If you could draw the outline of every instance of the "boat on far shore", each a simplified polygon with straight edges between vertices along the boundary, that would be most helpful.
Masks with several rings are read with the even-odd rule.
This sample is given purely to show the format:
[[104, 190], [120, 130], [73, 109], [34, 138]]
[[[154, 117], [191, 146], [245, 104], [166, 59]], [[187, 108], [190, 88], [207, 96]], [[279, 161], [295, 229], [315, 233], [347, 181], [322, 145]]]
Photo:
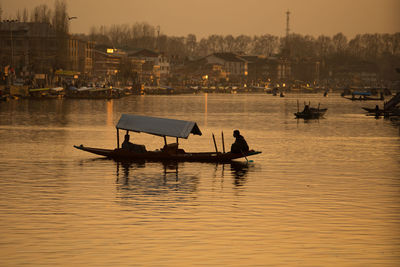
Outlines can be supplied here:
[[371, 97], [371, 93], [369, 92], [353, 92], [350, 97], [342, 96], [345, 98], [352, 101], [380, 101], [384, 100], [384, 96], [383, 93], [380, 93], [380, 97]]

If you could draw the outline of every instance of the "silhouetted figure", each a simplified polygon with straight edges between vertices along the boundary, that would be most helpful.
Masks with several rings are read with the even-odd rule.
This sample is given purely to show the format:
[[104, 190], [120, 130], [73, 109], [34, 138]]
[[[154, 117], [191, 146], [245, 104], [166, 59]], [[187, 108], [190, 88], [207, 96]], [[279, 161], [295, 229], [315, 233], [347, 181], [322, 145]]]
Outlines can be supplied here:
[[146, 152], [146, 149], [144, 145], [140, 145], [134, 144], [129, 141], [130, 139], [130, 138], [129, 134], [126, 134], [124, 138], [124, 142], [122, 144], [122, 148], [125, 149], [135, 152], [139, 153], [143, 153]]
[[132, 144], [129, 140], [131, 139], [130, 138], [129, 134], [126, 134], [124, 138], [124, 142], [122, 143], [122, 147], [123, 149], [127, 149], [129, 150], [133, 148], [133, 142]]
[[231, 146], [231, 152], [234, 153], [242, 153], [247, 152], [249, 151], [249, 147], [246, 141], [242, 135], [240, 135], [240, 131], [239, 130], [235, 130], [233, 133], [233, 135], [236, 139], [234, 143]]

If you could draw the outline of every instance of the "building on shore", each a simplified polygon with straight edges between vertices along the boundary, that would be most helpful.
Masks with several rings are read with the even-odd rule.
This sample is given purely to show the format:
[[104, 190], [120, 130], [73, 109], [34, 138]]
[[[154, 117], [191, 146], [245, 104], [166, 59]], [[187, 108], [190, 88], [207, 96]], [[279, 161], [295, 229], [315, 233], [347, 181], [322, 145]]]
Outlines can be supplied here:
[[0, 69], [3, 74], [9, 77], [14, 76], [14, 78], [21, 77], [25, 78], [37, 74], [43, 74], [46, 76], [53, 72], [57, 62], [57, 42], [55, 30], [47, 23], [41, 23], [10, 21], [2, 21], [0, 24], [0, 45], [3, 49], [0, 49]]
[[138, 49], [140, 50], [133, 51], [128, 54], [128, 57], [134, 64], [136, 67], [141, 61], [142, 65], [141, 73], [139, 73], [141, 80], [145, 83], [152, 85], [158, 85], [163, 82], [167, 80], [170, 74], [170, 69], [171, 69], [169, 60], [163, 53], [159, 53], [148, 49]]
[[67, 64], [66, 69], [78, 72], [80, 72], [82, 76], [90, 77], [93, 75], [94, 50], [94, 42], [88, 41], [84, 41], [74, 36], [70, 36], [68, 40], [68, 51]]
[[121, 64], [124, 54], [121, 53], [113, 49], [107, 49], [107, 53], [99, 50], [94, 50], [93, 73], [93, 77], [95, 80], [110, 83], [116, 82], [116, 77], [121, 68]]
[[10, 84], [15, 82], [15, 80], [21, 80], [33, 86], [42, 86], [60, 81], [57, 76], [60, 71], [67, 71], [76, 73], [80, 73], [80, 75], [91, 76], [93, 71], [93, 42], [87, 42], [66, 33], [61, 34], [57, 32], [50, 23], [34, 22], [21, 22], [14, 20], [0, 22], [0, 45], [2, 48], [0, 51], [0, 76], [4, 79], [0, 79]]
[[222, 53], [214, 53], [205, 57], [207, 64], [218, 64], [222, 66], [228, 77], [230, 81], [238, 82], [243, 81], [247, 78], [248, 72], [248, 63], [245, 59], [234, 53], [220, 52]]

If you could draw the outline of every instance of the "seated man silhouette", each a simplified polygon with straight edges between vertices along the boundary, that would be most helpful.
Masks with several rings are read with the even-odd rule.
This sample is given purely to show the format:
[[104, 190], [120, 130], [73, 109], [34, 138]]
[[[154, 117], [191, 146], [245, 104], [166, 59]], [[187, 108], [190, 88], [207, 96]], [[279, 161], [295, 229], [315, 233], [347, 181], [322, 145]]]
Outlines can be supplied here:
[[231, 152], [234, 153], [244, 153], [249, 151], [249, 147], [246, 141], [242, 135], [240, 135], [240, 131], [239, 130], [235, 130], [233, 133], [233, 135], [236, 139], [234, 143], [231, 146]]
[[122, 144], [122, 149], [124, 149], [139, 153], [143, 153], [146, 152], [146, 149], [144, 145], [140, 145], [134, 144], [129, 141], [130, 139], [130, 138], [129, 134], [126, 134], [124, 138], [124, 142]]

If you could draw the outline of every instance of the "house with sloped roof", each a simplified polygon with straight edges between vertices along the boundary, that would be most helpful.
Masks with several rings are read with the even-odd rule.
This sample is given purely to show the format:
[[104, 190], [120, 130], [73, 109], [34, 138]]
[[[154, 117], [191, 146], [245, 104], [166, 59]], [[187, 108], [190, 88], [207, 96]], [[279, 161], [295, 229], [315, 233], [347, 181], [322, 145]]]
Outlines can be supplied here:
[[128, 54], [128, 57], [131, 58], [143, 60], [145, 61], [145, 64], [154, 69], [154, 75], [158, 77], [165, 78], [170, 74], [170, 64], [168, 59], [163, 53], [159, 53], [148, 49], [139, 49]]
[[218, 64], [222, 65], [225, 70], [228, 74], [229, 77], [234, 78], [243, 77], [247, 76], [248, 72], [248, 65], [246, 60], [242, 58], [238, 55], [234, 53], [226, 52], [221, 52], [219, 53], [214, 53], [210, 55], [205, 57], [206, 60], [208, 64]]

